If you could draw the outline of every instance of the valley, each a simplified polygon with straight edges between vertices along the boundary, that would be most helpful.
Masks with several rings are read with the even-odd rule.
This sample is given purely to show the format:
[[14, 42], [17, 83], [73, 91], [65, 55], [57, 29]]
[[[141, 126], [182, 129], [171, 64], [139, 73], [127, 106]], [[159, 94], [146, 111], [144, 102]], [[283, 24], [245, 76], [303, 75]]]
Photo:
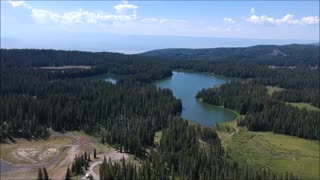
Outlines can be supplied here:
[[[1, 179], [35, 179], [46, 171], [51, 179], [83, 179], [90, 178], [121, 179], [126, 176], [130, 179], [253, 179], [316, 179], [319, 174], [318, 167], [319, 137], [317, 119], [319, 113], [318, 72], [308, 70], [297, 64], [295, 69], [281, 68], [271, 69], [263, 64], [249, 62], [190, 60], [169, 60], [147, 56], [106, 53], [90, 53], [67, 51], [43, 50], [2, 50], [4, 66], [2, 73], [3, 89], [1, 97], [1, 146]], [[281, 52], [290, 54], [287, 50], [282, 48]]]

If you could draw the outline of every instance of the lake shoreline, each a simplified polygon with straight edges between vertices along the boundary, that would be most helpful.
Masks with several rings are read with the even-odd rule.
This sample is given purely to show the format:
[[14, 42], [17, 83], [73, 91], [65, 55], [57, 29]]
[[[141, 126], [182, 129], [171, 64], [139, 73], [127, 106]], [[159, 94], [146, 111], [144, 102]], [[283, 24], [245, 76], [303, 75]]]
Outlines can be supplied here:
[[175, 97], [181, 99], [182, 101], [183, 110], [181, 114], [181, 117], [186, 120], [191, 121], [194, 123], [209, 127], [213, 127], [217, 123], [227, 121], [232, 121], [238, 117], [237, 113], [229, 109], [219, 106], [212, 105], [202, 102], [195, 98], [197, 93], [202, 89], [210, 88], [222, 85], [229, 82], [230, 78], [218, 75], [211, 73], [202, 72], [198, 72], [191, 70], [174, 69], [172, 72], [173, 76], [161, 80], [153, 81], [154, 85], [159, 88], [164, 88], [172, 90]]

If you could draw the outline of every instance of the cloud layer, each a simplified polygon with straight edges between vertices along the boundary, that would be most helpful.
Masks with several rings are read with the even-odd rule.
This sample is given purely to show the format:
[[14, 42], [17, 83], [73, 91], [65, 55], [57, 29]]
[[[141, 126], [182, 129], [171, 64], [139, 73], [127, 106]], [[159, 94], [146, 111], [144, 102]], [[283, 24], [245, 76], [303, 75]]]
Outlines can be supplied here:
[[299, 24], [301, 25], [306, 24], [318, 24], [319, 22], [319, 17], [315, 16], [312, 16], [304, 17], [300, 19], [295, 19], [293, 14], [288, 14], [283, 17], [278, 19], [277, 18], [269, 17], [265, 15], [260, 16], [254, 15], [253, 15], [246, 19], [246, 21], [251, 23], [258, 24], [271, 24], [275, 25], [286, 24], [292, 24], [290, 25]]
[[[5, 1], [12, 7], [7, 11], [11, 11], [14, 8], [19, 8], [24, 11], [22, 14], [29, 13], [30, 17], [26, 17], [31, 19], [36, 23], [20, 24], [20, 18], [12, 29], [16, 29], [24, 25], [28, 25], [32, 31], [38, 30], [42, 32], [48, 31], [79, 32], [122, 34], [147, 35], [165, 35], [215, 37], [240, 37], [244, 38], [251, 37], [260, 37], [265, 38], [269, 37], [284, 38], [291, 38], [290, 32], [295, 34], [295, 37], [302, 36], [308, 32], [312, 31], [308, 37], [315, 36], [315, 30], [318, 34], [318, 28], [314, 25], [319, 23], [319, 16], [310, 16], [294, 17], [292, 13], [277, 17], [256, 14], [258, 10], [254, 7], [247, 7], [247, 16], [240, 16], [241, 11], [233, 13], [220, 12], [215, 16], [215, 12], [207, 12], [209, 15], [195, 19], [191, 13], [182, 16], [187, 19], [177, 19], [173, 17], [167, 17], [173, 13], [167, 13], [163, 15], [165, 17], [158, 17], [154, 15], [146, 15], [142, 16], [139, 12], [144, 8], [149, 8], [143, 6], [141, 2], [140, 8], [137, 4], [123, 0], [122, 1], [106, 3], [112, 6], [108, 13], [106, 10], [90, 10], [86, 9], [58, 10], [37, 7], [36, 4], [26, 1]], [[264, 25], [268, 24], [274, 29], [273, 33], [263, 30], [264, 26], [258, 24]], [[8, 24], [14, 24], [14, 20], [18, 17], [12, 17], [13, 21], [6, 18], [2, 15], [1, 18], [6, 19]], [[10, 34], [12, 30], [8, 28], [7, 32]], [[211, 18], [207, 18], [210, 14], [214, 14]], [[290, 30], [285, 26], [290, 24]], [[150, 14], [150, 10], [143, 13]]]
[[231, 24], [235, 23], [235, 20], [231, 19], [233, 18], [225, 17], [224, 20], [225, 23], [230, 23]]
[[32, 6], [28, 4], [24, 1], [8, 1], [12, 7], [23, 7], [31, 10], [31, 16], [35, 21], [39, 23], [43, 23], [52, 22], [60, 24], [97, 24], [134, 22], [134, 21], [142, 23], [161, 23], [159, 24], [168, 23], [178, 23], [185, 22], [185, 20], [169, 19], [158, 18], [152, 17], [147, 17], [145, 18], [137, 16], [137, 12], [138, 6], [131, 4], [127, 1], [122, 1], [122, 3], [114, 6], [116, 13], [112, 14], [113, 13], [107, 13], [102, 11], [96, 12], [89, 11], [80, 9], [78, 10], [61, 13], [51, 11], [44, 9], [33, 8]]

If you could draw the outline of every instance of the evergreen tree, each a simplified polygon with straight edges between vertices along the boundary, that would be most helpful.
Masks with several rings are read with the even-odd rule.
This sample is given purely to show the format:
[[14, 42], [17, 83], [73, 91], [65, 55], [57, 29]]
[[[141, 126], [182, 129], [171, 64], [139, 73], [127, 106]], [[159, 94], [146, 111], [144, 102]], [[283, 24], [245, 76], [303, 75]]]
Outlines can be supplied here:
[[40, 169], [39, 167], [38, 172], [37, 180], [44, 180], [41, 168]]
[[97, 159], [96, 149], [94, 147], [94, 159]]
[[49, 180], [49, 178], [48, 173], [46, 168], [44, 166], [43, 171], [44, 180]]
[[68, 166], [65, 177], [65, 180], [71, 180], [71, 176], [69, 166]]

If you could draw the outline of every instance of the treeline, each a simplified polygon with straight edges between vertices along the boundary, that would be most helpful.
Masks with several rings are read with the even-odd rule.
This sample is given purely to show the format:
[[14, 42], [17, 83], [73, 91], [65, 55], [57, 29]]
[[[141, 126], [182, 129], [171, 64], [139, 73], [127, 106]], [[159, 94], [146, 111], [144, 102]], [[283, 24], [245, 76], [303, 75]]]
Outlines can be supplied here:
[[84, 172], [83, 169], [84, 167], [84, 170], [88, 170], [89, 164], [90, 161], [91, 163], [90, 153], [89, 155], [85, 152], [84, 154], [80, 155], [76, 155], [72, 164], [71, 169], [71, 173], [74, 175], [79, 175], [83, 173]]
[[113, 163], [110, 158], [108, 162], [104, 156], [104, 159], [99, 169], [99, 175], [100, 179], [107, 180], [112, 179], [116, 179], [118, 180], [122, 179], [127, 180], [134, 180], [141, 179], [141, 173], [137, 171], [137, 167], [134, 165], [130, 163], [126, 163], [125, 159], [123, 158], [121, 159], [121, 163]]
[[253, 79], [257, 82], [265, 85], [278, 86], [283, 88], [296, 89], [302, 89], [307, 88], [318, 89], [320, 84], [319, 75], [319, 71], [302, 70], [280, 69], [271, 69], [267, 66], [250, 63], [243, 63], [228, 61], [220, 61], [216, 62], [204, 61], [188, 61], [182, 64], [179, 60], [171, 64], [171, 68], [178, 69], [188, 69], [203, 72], [208, 72], [229, 77], [232, 77], [246, 79]]
[[319, 108], [320, 108], [320, 90], [318, 89], [304, 89], [300, 90], [292, 89], [289, 89], [285, 90], [273, 92], [272, 97], [273, 98], [278, 99], [282, 101], [291, 102], [305, 102], [310, 103], [310, 104]]
[[197, 98], [202, 98], [204, 102], [211, 104], [219, 105], [235, 110], [241, 114], [246, 116], [238, 122], [239, 125], [246, 126], [249, 130], [258, 131], [271, 131], [278, 133], [301, 137], [301, 138], [314, 139], [320, 140], [319, 125], [319, 112], [313, 111], [308, 111], [304, 109], [300, 109], [286, 105], [287, 104], [271, 98], [266, 94], [267, 90], [265, 87], [254, 82], [247, 81], [245, 82], [233, 82], [223, 85], [218, 88], [212, 88], [203, 90], [197, 94]]
[[284, 45], [280, 46], [274, 45], [260, 45], [248, 47], [230, 48], [214, 48], [192, 49], [177, 49], [179, 48], [152, 50], [141, 54], [148, 56], [155, 56], [172, 60], [173, 59], [179, 60], [183, 62], [186, 61], [210, 61], [212, 62], [221, 60], [226, 61], [230, 61], [244, 63], [248, 62], [260, 64], [265, 65], [274, 65], [284, 67], [293, 66], [297, 66], [297, 68], [304, 67], [310, 70], [310, 66], [314, 66], [319, 65], [319, 46], [311, 45], [306, 45], [293, 44], [289, 45]]
[[298, 178], [290, 173], [282, 174], [275, 174], [265, 169], [256, 169], [245, 167], [240, 167], [237, 163], [227, 159], [224, 154], [220, 141], [215, 131], [210, 128], [204, 128], [199, 126], [189, 125], [189, 123], [178, 118], [174, 118], [170, 123], [167, 129], [164, 130], [159, 146], [156, 151], [151, 150], [149, 155], [142, 165], [138, 167], [128, 163], [123, 159], [121, 163], [113, 163], [104, 159], [104, 161], [100, 167], [100, 177], [103, 179], [152, 179], [156, 180], [171, 179], [182, 179], [189, 180], [198, 179], [202, 180], [213, 179], [219, 180], [232, 179], [254, 180], [259, 179], [288, 179], [293, 180]]
[[43, 168], [39, 168], [38, 171], [37, 180], [49, 180], [50, 179], [48, 175], [47, 169], [45, 167]]
[[[40, 74], [48, 79], [79, 78], [109, 73], [121, 75], [126, 75], [125, 79], [131, 79], [145, 82], [149, 82], [153, 80], [158, 80], [172, 75], [171, 71], [168, 66], [166, 61], [159, 60], [158, 58], [133, 55], [126, 55], [118, 53], [110, 53], [104, 52], [98, 53], [75, 51], [40, 50], [28, 49], [13, 49], [9, 50], [1, 49], [1, 59], [2, 71], [6, 71], [7, 69], [14, 70], [28, 70], [33, 69], [32, 73], [36, 75]], [[69, 66], [73, 66], [82, 65], [91, 66], [91, 69], [78, 69], [56, 70], [51, 69], [47, 70], [40, 69], [40, 67], [45, 67], [52, 66], [50, 67]]]
[[251, 79], [257, 83], [260, 84], [279, 87], [287, 89], [286, 91], [280, 92], [275, 92], [274, 98], [291, 102], [304, 102], [309, 103], [315, 106], [319, 107], [320, 101], [319, 95], [320, 79], [320, 71], [314, 71], [299, 69], [291, 70], [293, 69], [271, 69], [266, 66], [256, 64], [252, 63], [242, 63], [230, 61], [211, 62], [209, 61], [189, 61], [182, 63], [179, 61], [171, 63], [171, 68], [182, 69], [188, 69], [203, 72], [208, 72], [229, 77], [232, 77], [244, 79]]

